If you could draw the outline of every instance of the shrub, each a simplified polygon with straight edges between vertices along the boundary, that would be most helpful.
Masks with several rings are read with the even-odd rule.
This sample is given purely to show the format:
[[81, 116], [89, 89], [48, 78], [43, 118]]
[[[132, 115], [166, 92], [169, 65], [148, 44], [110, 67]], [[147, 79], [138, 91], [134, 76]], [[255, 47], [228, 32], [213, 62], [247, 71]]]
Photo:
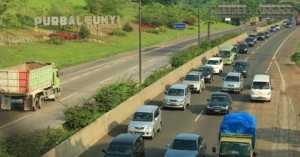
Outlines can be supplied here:
[[94, 121], [102, 115], [102, 112], [99, 112], [98, 107], [95, 105], [91, 104], [87, 102], [84, 102], [83, 106], [76, 106], [68, 107], [64, 112], [65, 118], [65, 122], [64, 124], [67, 129], [72, 130], [76, 130], [81, 129], [88, 125], [89, 124]]
[[159, 31], [163, 33], [167, 32], [167, 28], [165, 26], [161, 26], [157, 28], [159, 29]]
[[295, 61], [297, 65], [299, 65], [300, 67], [300, 52], [293, 54], [292, 57], [293, 61]]
[[122, 31], [124, 30], [118, 29], [114, 29], [112, 33], [112, 35], [117, 36], [121, 36], [122, 37], [126, 36], [126, 32]]
[[145, 32], [155, 34], [159, 34], [160, 32], [160, 30], [158, 29], [146, 29]]
[[[27, 157], [40, 156], [42, 155], [63, 141], [68, 138], [71, 134], [71, 132], [69, 132], [62, 128], [52, 128], [48, 127], [48, 128], [36, 130], [32, 132], [23, 132], [10, 137], [4, 141], [6, 142], [0, 145], [3, 145], [0, 147], [4, 148], [6, 147], [4, 154], [4, 155], [8, 155], [10, 157]], [[2, 157], [2, 154], [0, 154], [1, 156]]]
[[174, 69], [172, 68], [167, 68], [169, 69], [165, 69], [157, 70], [152, 74], [145, 79], [142, 85], [143, 87], [144, 88], [152, 84], [167, 74]]
[[84, 39], [89, 37], [90, 36], [90, 32], [83, 24], [80, 28], [79, 35], [81, 39]]
[[133, 30], [133, 29], [129, 23], [127, 23], [123, 26], [122, 30], [126, 32], [132, 32]]
[[51, 44], [57, 45], [61, 45], [63, 42], [59, 37], [53, 36], [55, 37], [51, 37], [47, 42]]
[[80, 35], [78, 34], [70, 33], [62, 31], [57, 31], [52, 33], [48, 36], [51, 38], [52, 37], [57, 37], [61, 39], [62, 40], [76, 40], [80, 39]]

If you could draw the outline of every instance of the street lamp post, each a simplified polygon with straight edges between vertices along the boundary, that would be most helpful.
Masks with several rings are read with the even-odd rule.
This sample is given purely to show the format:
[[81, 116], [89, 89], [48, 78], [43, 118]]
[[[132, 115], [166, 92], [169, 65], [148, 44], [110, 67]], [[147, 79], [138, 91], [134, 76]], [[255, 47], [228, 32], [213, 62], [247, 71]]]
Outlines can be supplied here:
[[198, 47], [200, 47], [200, 0], [198, 0]]
[[139, 53], [138, 51], [139, 55], [139, 87], [140, 91], [142, 87], [142, 64], [141, 49], [141, 21], [142, 23], [141, 18], [141, 0], [139, 0]]

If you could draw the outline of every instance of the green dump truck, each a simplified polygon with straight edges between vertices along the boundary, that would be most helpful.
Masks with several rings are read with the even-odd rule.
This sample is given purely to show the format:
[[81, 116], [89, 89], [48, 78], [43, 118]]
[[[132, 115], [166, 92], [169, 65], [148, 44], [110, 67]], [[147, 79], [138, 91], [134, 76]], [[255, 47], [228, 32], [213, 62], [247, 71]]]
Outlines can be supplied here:
[[11, 67], [0, 69], [0, 110], [30, 110], [34, 111], [42, 107], [44, 100], [55, 100], [61, 94], [61, 89], [58, 69], [55, 67], [53, 63], [42, 63], [33, 61]]

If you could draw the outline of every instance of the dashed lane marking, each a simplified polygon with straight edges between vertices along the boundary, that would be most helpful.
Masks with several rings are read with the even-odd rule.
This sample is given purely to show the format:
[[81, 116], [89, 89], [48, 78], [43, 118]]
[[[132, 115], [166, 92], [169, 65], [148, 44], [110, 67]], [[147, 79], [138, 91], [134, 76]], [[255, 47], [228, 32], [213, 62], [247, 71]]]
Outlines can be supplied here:
[[198, 120], [202, 115], [204, 111], [203, 109], [195, 119], [194, 121], [197, 122]]
[[60, 99], [60, 101], [63, 101], [73, 96], [78, 94], [79, 93], [74, 93], [64, 98]]
[[0, 127], [0, 129], [4, 128], [8, 126], [21, 120], [29, 116], [27, 115], [24, 116], [16, 120], [4, 125]]

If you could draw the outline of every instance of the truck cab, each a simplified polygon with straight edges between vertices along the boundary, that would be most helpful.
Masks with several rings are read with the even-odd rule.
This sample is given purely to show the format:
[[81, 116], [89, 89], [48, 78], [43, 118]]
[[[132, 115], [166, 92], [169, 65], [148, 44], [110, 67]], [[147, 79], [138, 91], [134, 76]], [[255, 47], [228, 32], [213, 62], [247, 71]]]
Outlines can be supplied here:
[[[220, 139], [218, 156], [221, 157], [237, 157], [235, 156], [244, 157], [254, 157], [257, 155], [252, 146], [253, 144], [252, 145], [251, 135], [241, 135], [237, 136], [237, 135], [226, 134], [222, 134]], [[216, 153], [217, 151], [216, 147], [213, 147], [213, 152]]]
[[229, 64], [231, 65], [234, 61], [235, 57], [236, 59], [237, 52], [237, 48], [231, 45], [224, 45], [226, 46], [222, 46], [219, 50], [219, 55], [217, 55], [223, 59], [223, 64]]

